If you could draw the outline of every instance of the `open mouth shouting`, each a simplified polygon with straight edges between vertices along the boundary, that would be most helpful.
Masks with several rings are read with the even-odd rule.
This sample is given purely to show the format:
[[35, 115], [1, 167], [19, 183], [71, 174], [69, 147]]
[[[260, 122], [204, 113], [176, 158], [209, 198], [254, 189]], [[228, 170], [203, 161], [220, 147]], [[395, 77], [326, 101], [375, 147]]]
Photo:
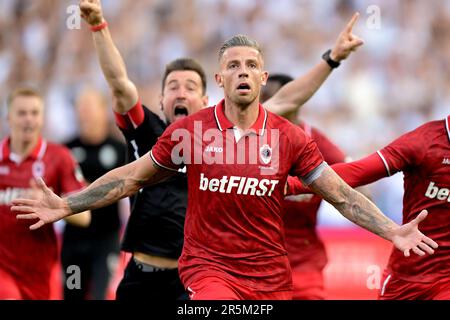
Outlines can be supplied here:
[[174, 119], [177, 120], [188, 116], [189, 114], [187, 107], [183, 105], [176, 105], [174, 109]]
[[249, 94], [251, 92], [251, 88], [249, 84], [247, 82], [244, 82], [240, 83], [237, 87], [237, 91], [241, 94]]

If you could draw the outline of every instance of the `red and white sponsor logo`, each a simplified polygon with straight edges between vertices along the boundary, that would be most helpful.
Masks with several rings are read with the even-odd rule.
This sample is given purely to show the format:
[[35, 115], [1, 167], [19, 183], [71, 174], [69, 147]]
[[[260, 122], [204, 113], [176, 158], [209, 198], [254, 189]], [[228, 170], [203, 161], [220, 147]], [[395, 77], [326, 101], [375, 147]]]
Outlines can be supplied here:
[[0, 205], [10, 205], [12, 201], [13, 200], [18, 198], [23, 195], [28, 193], [31, 189], [19, 188], [8, 188], [4, 190], [0, 190]]
[[200, 177], [200, 182], [199, 189], [203, 191], [209, 191], [229, 194], [231, 193], [235, 193], [239, 195], [247, 195], [263, 197], [264, 196], [271, 196], [276, 187], [279, 183], [279, 180], [259, 179], [246, 177], [232, 176], [224, 176], [220, 179], [216, 178], [209, 179], [202, 173]]
[[425, 196], [431, 199], [437, 199], [437, 200], [450, 202], [450, 189], [446, 188], [438, 188], [434, 182], [430, 182], [430, 183], [427, 190], [425, 194]]

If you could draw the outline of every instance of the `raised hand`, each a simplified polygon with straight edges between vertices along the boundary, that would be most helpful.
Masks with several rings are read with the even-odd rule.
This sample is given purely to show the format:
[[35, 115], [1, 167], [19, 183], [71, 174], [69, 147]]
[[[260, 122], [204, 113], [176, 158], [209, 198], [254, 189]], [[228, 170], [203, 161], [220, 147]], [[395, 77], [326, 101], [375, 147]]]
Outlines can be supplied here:
[[33, 192], [33, 197], [30, 199], [16, 199], [12, 201], [11, 211], [18, 213], [17, 219], [22, 220], [33, 220], [38, 219], [37, 222], [30, 226], [30, 230], [35, 230], [48, 223], [51, 223], [62, 219], [71, 214], [70, 210], [63, 199], [59, 197], [50, 189], [46, 186], [42, 178], [39, 178], [36, 183], [40, 191]]
[[353, 28], [359, 18], [359, 13], [355, 13], [343, 31], [339, 35], [334, 47], [331, 52], [330, 57], [335, 61], [339, 62], [346, 59], [351, 53], [355, 51], [364, 44], [363, 40], [358, 37], [352, 33]]
[[392, 237], [392, 241], [395, 247], [403, 252], [405, 257], [409, 257], [411, 249], [416, 255], [423, 256], [427, 253], [430, 254], [434, 254], [434, 249], [439, 248], [437, 243], [420, 232], [418, 228], [419, 223], [423, 221], [427, 216], [428, 214], [426, 210], [423, 210], [415, 219], [408, 223], [402, 226], [397, 229]]
[[81, 12], [81, 16], [89, 25], [94, 26], [101, 24], [104, 21], [103, 16], [100, 0], [80, 0], [79, 6]]

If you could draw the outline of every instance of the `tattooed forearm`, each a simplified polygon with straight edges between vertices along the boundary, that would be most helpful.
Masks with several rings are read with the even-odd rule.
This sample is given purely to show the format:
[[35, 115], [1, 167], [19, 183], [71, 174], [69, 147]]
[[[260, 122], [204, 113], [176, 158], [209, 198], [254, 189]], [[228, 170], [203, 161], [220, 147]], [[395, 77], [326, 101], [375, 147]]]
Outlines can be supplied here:
[[398, 226], [381, 212], [373, 203], [360, 193], [350, 188], [333, 170], [327, 167], [320, 177], [309, 187], [338, 209], [346, 218], [364, 228], [384, 238], [389, 240], [389, 232]]
[[120, 199], [124, 194], [125, 181], [122, 179], [116, 180], [103, 184], [97, 186], [93, 186], [87, 190], [77, 195], [71, 196], [67, 198], [67, 202], [69, 207], [72, 212], [80, 212], [108, 205], [117, 201], [118, 197]]
[[366, 229], [384, 238], [388, 238], [386, 233], [396, 226], [391, 220], [381, 213], [381, 211], [371, 202], [361, 194], [345, 185], [339, 187], [346, 200], [335, 207], [347, 218], [353, 222]]
[[173, 172], [166, 170], [162, 170], [154, 164], [150, 166], [147, 165], [152, 163], [150, 157], [147, 155], [125, 166], [114, 169], [98, 179], [82, 192], [68, 197], [66, 201], [67, 206], [71, 213], [75, 213], [100, 208], [116, 202], [122, 198], [132, 195], [145, 186], [157, 183], [174, 174]]

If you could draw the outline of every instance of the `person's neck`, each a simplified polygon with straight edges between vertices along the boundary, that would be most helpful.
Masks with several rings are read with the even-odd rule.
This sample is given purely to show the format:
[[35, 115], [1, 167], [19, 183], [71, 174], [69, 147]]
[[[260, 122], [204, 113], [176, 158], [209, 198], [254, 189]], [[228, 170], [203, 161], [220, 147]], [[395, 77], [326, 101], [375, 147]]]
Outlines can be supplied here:
[[30, 155], [34, 148], [36, 147], [39, 140], [39, 139], [38, 135], [35, 139], [28, 141], [22, 141], [15, 139], [11, 137], [10, 144], [10, 149], [12, 153], [17, 155], [21, 157], [22, 159], [28, 157], [26, 156]]
[[107, 138], [108, 134], [108, 130], [99, 130], [95, 132], [84, 133], [84, 135], [81, 131], [80, 136], [80, 140], [84, 143], [88, 145], [99, 145], [103, 143]]
[[259, 100], [257, 99], [250, 104], [245, 106], [235, 104], [229, 99], [225, 98], [225, 103], [224, 112], [227, 119], [237, 127], [242, 130], [246, 130], [250, 128], [256, 121], [258, 117], [259, 113]]

